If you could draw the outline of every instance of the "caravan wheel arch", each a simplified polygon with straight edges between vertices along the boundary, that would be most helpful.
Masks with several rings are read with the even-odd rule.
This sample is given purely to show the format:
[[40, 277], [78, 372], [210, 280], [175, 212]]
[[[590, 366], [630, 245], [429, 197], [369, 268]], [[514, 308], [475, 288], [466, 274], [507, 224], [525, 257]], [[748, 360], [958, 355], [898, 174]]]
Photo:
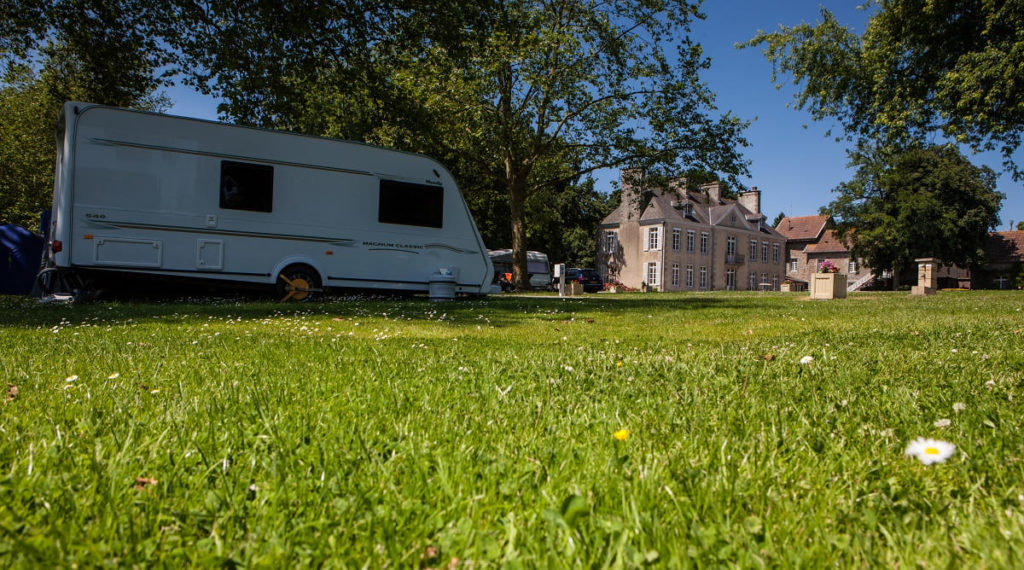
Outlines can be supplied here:
[[308, 257], [302, 256], [291, 256], [284, 259], [277, 264], [271, 274], [270, 279], [271, 285], [276, 284], [279, 275], [288, 267], [294, 265], [306, 265], [312, 268], [317, 272], [322, 284], [326, 285], [327, 281], [327, 274], [319, 263]]

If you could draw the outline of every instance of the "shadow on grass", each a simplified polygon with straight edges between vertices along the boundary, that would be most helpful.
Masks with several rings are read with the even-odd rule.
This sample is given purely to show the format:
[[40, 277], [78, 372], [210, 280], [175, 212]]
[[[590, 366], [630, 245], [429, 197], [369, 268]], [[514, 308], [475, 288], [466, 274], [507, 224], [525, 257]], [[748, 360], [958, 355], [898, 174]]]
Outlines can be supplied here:
[[73, 324], [97, 320], [103, 322], [131, 320], [138, 324], [153, 321], [176, 323], [233, 317], [247, 319], [291, 317], [297, 315], [321, 315], [333, 317], [359, 317], [388, 316], [411, 320], [437, 320], [442, 313], [454, 319], [451, 325], [475, 326], [478, 315], [485, 315], [492, 326], [505, 327], [531, 320], [544, 319], [559, 322], [577, 314], [581, 317], [602, 317], [639, 310], [657, 312], [695, 311], [711, 308], [749, 311], [763, 305], [774, 304], [793, 299], [775, 294], [750, 293], [615, 294], [592, 294], [581, 297], [561, 298], [555, 295], [500, 295], [485, 297], [460, 297], [453, 301], [433, 302], [424, 295], [391, 295], [369, 294], [331, 295], [317, 301], [281, 303], [269, 299], [267, 294], [242, 292], [218, 296], [196, 294], [192, 296], [126, 295], [84, 303], [42, 304], [35, 298], [0, 295], [0, 327], [52, 327], [64, 321]]

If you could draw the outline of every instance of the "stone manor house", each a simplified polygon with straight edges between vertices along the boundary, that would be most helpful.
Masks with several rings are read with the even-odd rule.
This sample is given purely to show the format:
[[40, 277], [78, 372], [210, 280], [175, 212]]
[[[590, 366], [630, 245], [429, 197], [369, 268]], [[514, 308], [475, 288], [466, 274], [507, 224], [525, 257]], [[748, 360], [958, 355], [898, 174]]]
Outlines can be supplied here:
[[[663, 291], [698, 290], [778, 290], [785, 277], [785, 257], [786, 239], [766, 222], [760, 210], [760, 192], [755, 188], [740, 194], [736, 200], [723, 198], [719, 182], [702, 185], [699, 192], [686, 191], [684, 178], [673, 179], [666, 187], [646, 187], [642, 174], [635, 171], [624, 171], [622, 178], [622, 198], [619, 206], [599, 224], [597, 267], [606, 283], [617, 283], [630, 288]], [[641, 208], [643, 189], [647, 191], [651, 200]]]

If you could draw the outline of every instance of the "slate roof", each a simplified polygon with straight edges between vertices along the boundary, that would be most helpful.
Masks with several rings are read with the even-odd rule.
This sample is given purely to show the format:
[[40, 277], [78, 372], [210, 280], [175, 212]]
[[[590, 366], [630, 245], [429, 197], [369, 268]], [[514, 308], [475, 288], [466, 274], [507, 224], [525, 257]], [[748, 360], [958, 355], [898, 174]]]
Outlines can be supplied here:
[[807, 253], [847, 253], [851, 250], [847, 244], [840, 240], [836, 231], [831, 229], [824, 231], [821, 238], [818, 242], [808, 245], [804, 251]]
[[792, 217], [784, 217], [775, 228], [778, 232], [789, 240], [797, 241], [802, 240], [814, 240], [819, 237], [830, 219], [829, 215], [818, 215], [814, 216]]
[[[632, 220], [646, 221], [665, 220], [694, 223], [705, 225], [718, 225], [729, 212], [735, 212], [751, 229], [756, 231], [758, 219], [763, 219], [763, 215], [752, 212], [732, 199], [721, 199], [716, 203], [705, 203], [705, 195], [686, 192], [679, 192], [654, 190], [654, 195], [642, 214], [637, 216], [634, 205], [624, 202], [601, 222], [603, 227], [614, 226]], [[783, 237], [773, 228], [764, 223], [761, 230], [768, 235]], [[691, 205], [691, 214], [687, 215], [683, 206], [686, 202]]]
[[990, 233], [986, 247], [986, 253], [988, 257], [989, 263], [998, 264], [1005, 264], [1020, 263], [1024, 262], [1024, 231], [1017, 230]]

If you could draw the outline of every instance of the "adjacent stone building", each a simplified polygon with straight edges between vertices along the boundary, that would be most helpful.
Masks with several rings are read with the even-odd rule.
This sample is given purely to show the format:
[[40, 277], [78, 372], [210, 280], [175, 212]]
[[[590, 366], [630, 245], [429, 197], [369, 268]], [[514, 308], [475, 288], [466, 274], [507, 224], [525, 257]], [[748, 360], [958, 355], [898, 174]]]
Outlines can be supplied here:
[[985, 249], [986, 257], [986, 264], [974, 276], [975, 286], [979, 287], [1001, 289], [1015, 289], [1024, 287], [1024, 231], [1014, 230], [1013, 231], [991, 232]]
[[852, 257], [850, 244], [839, 239], [832, 218], [826, 214], [815, 216], [787, 217], [782, 219], [775, 229], [786, 238], [786, 269], [785, 278], [790, 281], [792, 290], [805, 290], [813, 273], [817, 272], [823, 262], [828, 260], [847, 276], [848, 290], [853, 291], [873, 283], [872, 270], [864, 264], [862, 259]]
[[[616, 283], [632, 288], [662, 291], [753, 290], [778, 290], [784, 278], [785, 238], [767, 224], [760, 210], [760, 192], [755, 188], [739, 195], [737, 200], [723, 198], [721, 184], [717, 182], [701, 186], [699, 193], [685, 190], [685, 179], [674, 179], [667, 188], [647, 187], [643, 178], [633, 170], [623, 174], [621, 204], [599, 226], [597, 267], [606, 283]], [[651, 199], [645, 205], [645, 194]]]

